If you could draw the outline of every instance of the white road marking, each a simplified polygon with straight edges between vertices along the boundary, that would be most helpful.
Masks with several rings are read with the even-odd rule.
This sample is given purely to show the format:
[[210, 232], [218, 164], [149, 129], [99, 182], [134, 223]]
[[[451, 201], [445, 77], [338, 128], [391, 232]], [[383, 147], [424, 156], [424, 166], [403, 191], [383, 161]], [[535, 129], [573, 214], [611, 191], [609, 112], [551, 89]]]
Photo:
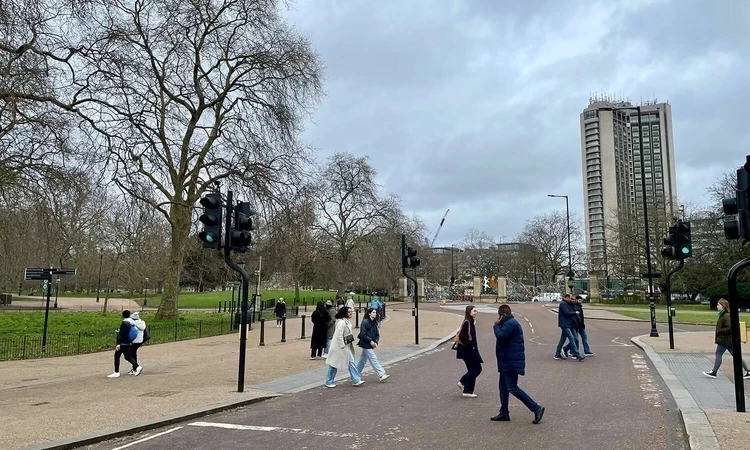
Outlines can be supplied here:
[[167, 434], [180, 429], [184, 427], [179, 426], [160, 433], [155, 434], [147, 437], [127, 444], [113, 449], [111, 450], [119, 450], [127, 448], [137, 444], [145, 442], [150, 440]]
[[631, 344], [619, 342], [620, 337], [617, 337], [613, 339], [612, 338], [611, 342], [619, 346], [629, 347], [633, 347], [634, 345], [635, 344]]
[[640, 388], [644, 393], [642, 398], [655, 407], [661, 407], [660, 396], [660, 391], [654, 382], [647, 364], [643, 356], [636, 353], [632, 353], [631, 358], [634, 367], [637, 372], [637, 377], [640, 383]]
[[[190, 426], [218, 428], [247, 431], [276, 432], [294, 434], [302, 434], [326, 437], [354, 439], [356, 441], [369, 441], [378, 439], [378, 436], [358, 433], [352, 433], [328, 431], [311, 430], [307, 429], [266, 426], [242, 425], [237, 424], [204, 422], [201, 421], [188, 424]], [[388, 440], [403, 441], [408, 441], [408, 438], [402, 437], [391, 437], [394, 433], [392, 430], [387, 433], [389, 436]]]

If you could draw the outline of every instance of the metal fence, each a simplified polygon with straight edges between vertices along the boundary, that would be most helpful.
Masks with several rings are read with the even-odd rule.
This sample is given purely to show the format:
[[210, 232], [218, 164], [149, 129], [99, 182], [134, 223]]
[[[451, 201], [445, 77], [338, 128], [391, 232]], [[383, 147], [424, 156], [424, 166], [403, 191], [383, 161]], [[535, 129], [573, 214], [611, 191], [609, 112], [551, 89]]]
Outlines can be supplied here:
[[[75, 333], [47, 333], [46, 348], [42, 346], [42, 334], [27, 334], [22, 336], [0, 337], [0, 361], [74, 355], [103, 351], [114, 348], [116, 343], [117, 329], [105, 330], [82, 330]], [[177, 321], [172, 324], [148, 324], [150, 340], [145, 345], [164, 343], [233, 333], [236, 329], [233, 322], [233, 316], [222, 316], [214, 319], [188, 320]]]

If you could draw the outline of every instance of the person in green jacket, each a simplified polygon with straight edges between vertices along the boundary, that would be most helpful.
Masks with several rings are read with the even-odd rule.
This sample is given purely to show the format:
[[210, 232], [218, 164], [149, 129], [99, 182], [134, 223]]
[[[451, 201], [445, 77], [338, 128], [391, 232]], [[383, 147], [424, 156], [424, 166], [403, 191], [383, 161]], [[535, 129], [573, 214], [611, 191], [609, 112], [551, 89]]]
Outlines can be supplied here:
[[[717, 346], [715, 354], [715, 362], [713, 368], [710, 372], [701, 372], [706, 376], [710, 378], [716, 378], [719, 369], [722, 363], [723, 354], [727, 351], [733, 356], [732, 338], [730, 316], [728, 311], [729, 307], [729, 303], [726, 299], [722, 298], [718, 302], [718, 317], [715, 334], [715, 342]], [[744, 372], [743, 379], [750, 379], [750, 370], [743, 358], [742, 365]]]

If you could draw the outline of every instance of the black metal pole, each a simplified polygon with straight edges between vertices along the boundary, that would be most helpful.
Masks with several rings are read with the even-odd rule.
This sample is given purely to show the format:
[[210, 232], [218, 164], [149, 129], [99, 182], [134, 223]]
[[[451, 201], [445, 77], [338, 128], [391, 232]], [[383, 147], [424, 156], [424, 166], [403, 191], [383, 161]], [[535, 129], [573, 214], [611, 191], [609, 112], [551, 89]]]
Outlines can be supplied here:
[[[572, 260], [571, 241], [570, 222], [569, 203], [569, 199], [568, 195], [565, 195], [566, 206], [567, 226], [568, 253], [569, 258], [568, 259], [569, 265], [569, 269], [568, 276], [571, 277], [573, 272], [572, 267]], [[571, 292], [572, 294], [572, 287]]]
[[733, 359], [733, 368], [736, 404], [736, 408], [737, 412], [745, 412], [745, 398], [743, 377], [742, 358], [741, 340], [739, 326], [739, 296], [737, 286], [737, 277], [742, 270], [750, 265], [750, 258], [745, 258], [734, 265], [730, 270], [728, 274], [728, 287], [730, 310], [730, 319], [732, 335]]
[[[247, 274], [243, 268], [231, 260], [231, 250], [229, 246], [225, 245], [224, 250], [225, 261], [228, 266], [240, 274], [242, 278], [242, 295], [240, 331], [240, 343], [238, 375], [238, 392], [244, 392], [244, 381], [246, 357], [247, 325], [248, 299], [248, 286], [249, 282]], [[227, 191], [225, 217], [225, 235], [228, 239], [231, 227], [233, 206], [232, 191]]]
[[673, 320], [671, 312], [671, 276], [680, 270], [684, 267], [684, 261], [682, 258], [679, 262], [679, 266], [668, 273], [666, 277], [665, 290], [667, 307], [668, 319], [668, 329], [669, 337], [670, 349], [674, 349], [674, 341]]
[[264, 330], [265, 318], [260, 318], [260, 339], [259, 346], [265, 346], [264, 339]]
[[454, 247], [452, 244], [451, 249], [451, 271], [450, 286], [453, 287], [455, 283], [454, 261]]
[[100, 262], [98, 276], [97, 293], [96, 298], [96, 302], [99, 303], [100, 299], [100, 293], [101, 277], [103, 258], [103, 253], [100, 252]]
[[60, 278], [57, 278], [56, 281], [56, 294], [55, 298], [54, 307], [56, 310], [58, 307], [58, 300], [59, 292]]
[[305, 329], [306, 316], [302, 314], [301, 319], [302, 319], [301, 324], [301, 338], [299, 339], [304, 339], [306, 338], [305, 333], [306, 330]]
[[[405, 278], [412, 281], [414, 285], [414, 314], [415, 322], [414, 320], [415, 332], [415, 345], [419, 345], [419, 333], [418, 310], [418, 291], [417, 280], [413, 277], [409, 276], [406, 271], [406, 267], [403, 263], [406, 253], [406, 237], [403, 233], [401, 238], [402, 256], [402, 272]], [[408, 286], [407, 288], [407, 295], [408, 293]]]
[[47, 333], [50, 302], [51, 294], [51, 275], [47, 282], [47, 291], [44, 322], [43, 328], [42, 351], [46, 352]]
[[281, 337], [281, 341], [282, 343], [286, 342], [286, 316], [282, 317], [282, 322]]

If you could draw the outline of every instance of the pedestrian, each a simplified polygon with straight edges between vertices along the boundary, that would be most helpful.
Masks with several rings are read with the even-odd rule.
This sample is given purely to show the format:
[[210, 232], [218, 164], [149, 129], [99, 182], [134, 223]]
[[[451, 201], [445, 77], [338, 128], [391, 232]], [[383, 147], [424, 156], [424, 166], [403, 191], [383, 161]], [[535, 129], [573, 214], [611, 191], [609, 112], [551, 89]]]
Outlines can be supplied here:
[[554, 358], [557, 360], [566, 359], [561, 352], [567, 338], [570, 344], [570, 352], [576, 361], [582, 361], [586, 358], [579, 353], [578, 347], [573, 333], [577, 323], [579, 314], [575, 309], [573, 304], [574, 300], [570, 294], [565, 294], [563, 299], [558, 308], [558, 327], [561, 328], [561, 336], [557, 346]]
[[534, 414], [533, 425], [541, 422], [545, 409], [542, 405], [538, 404], [524, 391], [518, 387], [518, 376], [525, 376], [525, 351], [522, 327], [514, 317], [509, 305], [503, 304], [498, 309], [499, 318], [494, 324], [493, 329], [496, 339], [496, 354], [499, 377], [500, 410], [496, 416], [491, 417], [491, 421], [510, 421], [509, 408], [509, 395], [512, 395], [522, 402]]
[[322, 357], [323, 352], [326, 347], [328, 324], [330, 317], [325, 307], [324, 303], [321, 301], [317, 303], [316, 310], [311, 315], [311, 320], [313, 324], [310, 347], [311, 349], [311, 360]]
[[280, 297], [274, 309], [274, 313], [276, 317], [276, 327], [281, 329], [283, 320], [286, 314], [286, 307], [285, 300]]
[[354, 351], [352, 328], [350, 320], [353, 310], [343, 305], [338, 311], [336, 315], [336, 325], [331, 346], [326, 359], [328, 366], [328, 370], [326, 374], [325, 387], [330, 388], [336, 388], [335, 378], [338, 370], [348, 370], [352, 382], [354, 386], [360, 386], [365, 383], [361, 378], [356, 366]]
[[467, 371], [457, 384], [459, 388], [462, 392], [462, 396], [468, 398], [476, 398], [477, 396], [474, 392], [477, 377], [481, 374], [483, 360], [479, 352], [477, 342], [475, 320], [477, 313], [476, 307], [472, 305], [467, 305], [465, 311], [465, 317], [457, 335], [456, 342], [456, 358], [464, 361]]
[[[712, 378], [716, 378], [719, 369], [722, 363], [723, 354], [727, 351], [733, 356], [732, 334], [728, 300], [721, 298], [718, 302], [718, 317], [715, 332], [715, 342], [716, 346], [715, 356], [715, 360], [713, 368], [710, 372], [701, 372], [706, 376]], [[750, 370], [744, 359], [742, 361], [742, 367], [744, 371], [743, 379], [750, 379]]]
[[107, 377], [110, 378], [116, 378], [120, 377], [120, 357], [123, 356], [134, 368], [138, 365], [130, 360], [130, 344], [137, 336], [137, 332], [132, 322], [128, 320], [131, 314], [129, 310], [124, 310], [122, 313], [122, 320], [117, 334], [114, 358], [114, 372]]
[[360, 331], [358, 336], [359, 340], [357, 345], [363, 350], [357, 363], [357, 371], [361, 374], [367, 361], [369, 362], [381, 382], [386, 380], [391, 376], [385, 372], [379, 361], [374, 350], [379, 346], [379, 329], [377, 321], [377, 310], [372, 308], [367, 308], [365, 317], [360, 326]]
[[[575, 327], [575, 331], [572, 329], [576, 345], [580, 352], [581, 347], [579, 344], [579, 336], [582, 343], [585, 357], [591, 357], [595, 355], [591, 350], [589, 346], [585, 324], [585, 319], [582, 304], [582, 298], [580, 295], [575, 297], [574, 308], [578, 313], [578, 317], [574, 319]], [[564, 356], [567, 358], [569, 356], [570, 342], [563, 347]]]
[[137, 329], [137, 336], [132, 342], [129, 347], [129, 352], [130, 360], [133, 365], [133, 369], [127, 374], [138, 376], [142, 371], [143, 367], [139, 364], [137, 354], [138, 349], [144, 344], [144, 333], [146, 328], [146, 324], [139, 316], [139, 312], [133, 312], [127, 320]]
[[337, 308], [333, 304], [332, 300], [329, 299], [326, 303], [326, 310], [329, 315], [329, 319], [327, 325], [327, 330], [326, 347], [324, 353], [325, 357], [329, 352], [334, 332], [335, 332], [336, 318]]
[[355, 305], [353, 300], [350, 296], [346, 301], [345, 306], [349, 308], [353, 311]]

